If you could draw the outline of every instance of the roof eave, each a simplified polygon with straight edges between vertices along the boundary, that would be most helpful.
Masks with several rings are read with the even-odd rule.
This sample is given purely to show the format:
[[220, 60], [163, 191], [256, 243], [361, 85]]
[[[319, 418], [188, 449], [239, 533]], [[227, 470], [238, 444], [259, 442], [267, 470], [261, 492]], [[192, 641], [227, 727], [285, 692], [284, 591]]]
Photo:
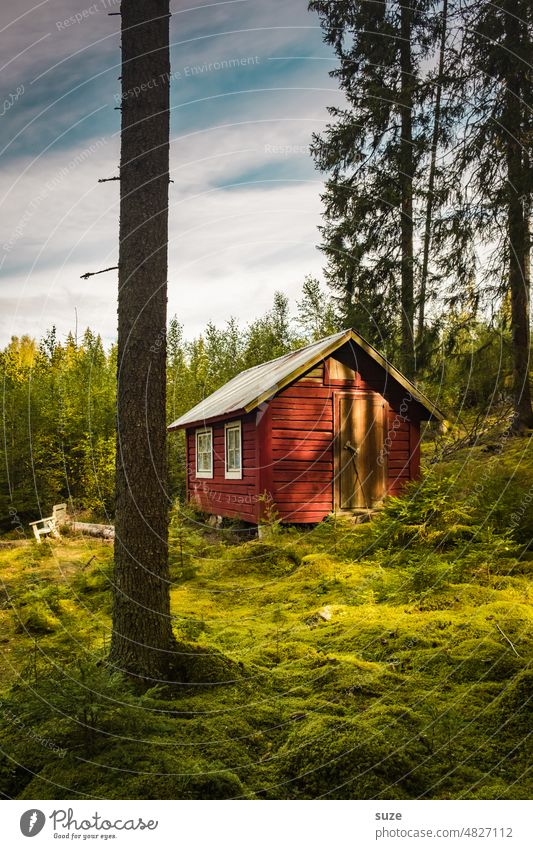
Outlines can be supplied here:
[[213, 424], [219, 421], [225, 421], [232, 418], [244, 415], [249, 411], [243, 408], [239, 408], [214, 416], [201, 418], [183, 422], [184, 423], [173, 423], [167, 426], [167, 431], [176, 431], [193, 427], [196, 427]]

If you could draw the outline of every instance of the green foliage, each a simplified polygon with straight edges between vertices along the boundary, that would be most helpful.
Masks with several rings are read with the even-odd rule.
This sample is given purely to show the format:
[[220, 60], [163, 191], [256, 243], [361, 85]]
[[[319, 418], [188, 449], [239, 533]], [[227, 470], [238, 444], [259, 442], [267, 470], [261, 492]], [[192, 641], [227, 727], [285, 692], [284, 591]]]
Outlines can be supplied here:
[[82, 447], [83, 455], [82, 459], [81, 484], [84, 490], [83, 506], [97, 516], [108, 516], [114, 513], [115, 457], [115, 434], [107, 436], [88, 437]]
[[234, 557], [232, 567], [237, 575], [241, 572], [263, 576], [267, 579], [273, 577], [279, 577], [292, 574], [301, 561], [296, 548], [286, 544], [267, 541], [259, 540], [243, 544], [239, 548], [240, 558]]
[[453, 480], [442, 475], [426, 474], [422, 480], [410, 483], [406, 488], [401, 498], [388, 498], [382, 512], [373, 526], [377, 544], [384, 546], [405, 543], [412, 541], [425, 542], [434, 545], [444, 546], [463, 536], [473, 536], [472, 521], [473, 510], [463, 503], [456, 501], [453, 494]]
[[71, 585], [76, 596], [83, 596], [84, 605], [90, 603], [89, 598], [94, 595], [99, 596], [96, 601], [97, 605], [102, 603], [101, 595], [109, 592], [112, 585], [114, 567], [112, 557], [112, 552], [104, 552], [96, 563], [85, 567], [76, 571], [71, 580]]
[[298, 303], [298, 321], [311, 341], [318, 340], [334, 333], [342, 329], [339, 325], [339, 320], [335, 312], [333, 305], [317, 279], [307, 276], [304, 281], [302, 288], [302, 298]]
[[275, 503], [269, 493], [265, 492], [259, 496], [259, 502], [261, 505], [261, 520], [260, 524], [262, 536], [274, 539], [279, 533], [281, 529], [281, 520]]
[[57, 630], [60, 625], [58, 618], [49, 610], [46, 604], [35, 602], [24, 607], [17, 618], [17, 630], [36, 635], [40, 634], [51, 633]]
[[8, 494], [1, 506], [4, 517], [10, 510], [20, 522], [49, 512], [53, 504], [71, 500], [71, 504], [99, 511], [110, 508], [112, 500], [112, 475], [114, 448], [114, 421], [116, 354], [115, 349], [105, 352], [100, 338], [87, 331], [79, 343], [70, 335], [64, 344], [57, 343], [54, 330], [38, 345], [26, 337], [13, 339], [0, 355], [4, 384], [4, 421], [6, 438], [0, 450], [2, 455], [1, 491]]
[[[520, 672], [508, 681], [505, 688], [495, 701], [492, 707], [495, 720], [505, 736], [513, 738], [513, 736], [520, 738], [522, 732], [525, 727], [530, 727], [533, 720], [533, 672], [530, 668]], [[528, 748], [528, 741], [524, 738], [523, 748]], [[532, 744], [529, 739], [529, 750]]]
[[443, 560], [437, 555], [430, 553], [425, 554], [421, 552], [410, 559], [405, 566], [402, 573], [402, 581], [401, 588], [407, 599], [412, 600], [425, 596], [430, 592], [434, 592], [446, 587], [451, 577], [450, 564]]

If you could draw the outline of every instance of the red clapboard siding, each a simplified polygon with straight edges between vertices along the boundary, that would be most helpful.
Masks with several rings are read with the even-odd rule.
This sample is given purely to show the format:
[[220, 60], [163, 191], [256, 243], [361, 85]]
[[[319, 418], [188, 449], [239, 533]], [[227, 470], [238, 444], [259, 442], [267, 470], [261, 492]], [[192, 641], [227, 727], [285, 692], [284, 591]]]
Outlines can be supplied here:
[[319, 473], [323, 480], [324, 474], [332, 468], [330, 462], [308, 461], [294, 461], [289, 458], [282, 463], [278, 461], [276, 475], [280, 474], [280, 480], [284, 480], [287, 473], [295, 478], [303, 472], [309, 471]]
[[405, 454], [410, 455], [410, 444], [408, 440], [403, 442], [396, 442], [392, 445], [387, 454], [389, 459], [401, 459]]
[[395, 460], [389, 460], [388, 463], [389, 473], [389, 477], [396, 475], [402, 470], [409, 470], [409, 461]]
[[315, 498], [319, 496], [324, 499], [329, 499], [330, 493], [331, 483], [317, 482], [282, 482], [278, 481], [276, 491], [278, 497], [283, 497], [294, 500], [299, 499]]
[[325, 401], [329, 399], [331, 391], [330, 387], [324, 387], [317, 385], [303, 385], [292, 384], [288, 389], [282, 390], [285, 397], [289, 399], [308, 399], [315, 402]]
[[324, 498], [300, 498], [293, 496], [292, 499], [284, 498], [283, 497], [276, 500], [276, 508], [281, 514], [285, 514], [289, 512], [315, 512], [324, 511], [324, 514], [331, 513], [331, 496]]
[[273, 407], [272, 412], [273, 427], [277, 426], [282, 428], [285, 421], [291, 428], [300, 427], [305, 432], [315, 427], [326, 428], [331, 425], [333, 419], [331, 407], [331, 399], [328, 399], [327, 407], [323, 405], [317, 406], [299, 405], [292, 410], [278, 407], [277, 405]]
[[[303, 461], [308, 464], [320, 460], [327, 464], [328, 456], [331, 452], [331, 448], [327, 451], [305, 451], [296, 449], [290, 452], [286, 450], [282, 451], [273, 450], [273, 457], [274, 467], [286, 461], [291, 461], [296, 460]], [[328, 469], [332, 471], [332, 463], [328, 463]]]
[[333, 417], [332, 390], [322, 385], [323, 371], [321, 381], [312, 383], [301, 378], [279, 394], [271, 403], [271, 453], [273, 463], [271, 473], [272, 494], [279, 516], [289, 522], [318, 522], [332, 511], [333, 448]]
[[288, 505], [279, 505], [278, 512], [282, 521], [293, 523], [298, 523], [319, 522], [332, 512], [329, 508], [311, 505], [302, 507], [298, 506], [292, 507]]
[[395, 399], [396, 409], [389, 409], [389, 431], [388, 435], [390, 442], [387, 451], [388, 479], [388, 491], [390, 495], [400, 495], [406, 483], [418, 476], [420, 464], [419, 447], [418, 443], [419, 437], [419, 427], [417, 422], [406, 418], [407, 413], [412, 411], [404, 402], [402, 407], [402, 400]]
[[420, 422], [417, 420], [411, 423], [410, 434], [410, 476], [414, 481], [420, 477]]
[[309, 442], [325, 443], [326, 444], [330, 443], [332, 438], [331, 430], [316, 430], [313, 428], [304, 429], [303, 427], [299, 428], [287, 429], [275, 426], [273, 432], [274, 439], [277, 441], [295, 441], [303, 445]]
[[324, 479], [323, 470], [305, 470], [305, 468], [301, 471], [294, 469], [286, 469], [284, 465], [283, 467], [276, 470], [276, 479], [280, 487], [285, 482], [289, 482], [294, 481], [295, 483], [302, 482], [312, 482], [323, 483]]
[[195, 472], [196, 427], [187, 431], [188, 456], [188, 485], [189, 499], [196, 504], [198, 508], [206, 512], [231, 518], [241, 517], [252, 522], [257, 521], [258, 489], [257, 454], [255, 413], [241, 419], [243, 471], [241, 479], [225, 479], [225, 435], [224, 420], [211, 425], [213, 432], [213, 478], [197, 478]]
[[320, 433], [324, 431], [331, 432], [333, 421], [332, 417], [306, 410], [290, 417], [278, 415], [277, 411], [273, 411], [271, 418], [273, 427], [282, 430], [299, 430], [305, 433], [311, 432], [316, 432]]
[[403, 434], [408, 434], [410, 429], [409, 422], [402, 420], [394, 411], [390, 411], [388, 418], [388, 426], [390, 434], [395, 433], [398, 435]]
[[275, 399], [276, 404], [272, 407], [274, 416], [285, 416], [288, 418], [305, 418], [310, 411], [314, 416], [332, 419], [332, 411], [329, 403], [329, 399], [321, 400], [306, 399], [302, 398], [295, 403], [294, 399], [288, 399], [282, 403]]

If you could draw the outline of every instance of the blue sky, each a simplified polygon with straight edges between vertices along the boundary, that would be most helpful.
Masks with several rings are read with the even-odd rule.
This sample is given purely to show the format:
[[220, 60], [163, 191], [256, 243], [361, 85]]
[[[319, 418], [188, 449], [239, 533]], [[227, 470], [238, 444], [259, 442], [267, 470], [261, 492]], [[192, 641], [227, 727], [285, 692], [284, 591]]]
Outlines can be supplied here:
[[[219, 3], [176, 0], [171, 4], [172, 80], [169, 282], [169, 314], [177, 313], [188, 337], [199, 332], [210, 319], [220, 324], [232, 314], [246, 323], [270, 305], [275, 289], [285, 290], [294, 304], [305, 274], [321, 275], [323, 259], [318, 249], [322, 182], [307, 151], [312, 132], [321, 130], [329, 118], [325, 107], [343, 102], [328, 72], [334, 65], [330, 49], [323, 44], [317, 17], [307, 11], [307, 0], [228, 0]], [[1, 9], [3, 117], [0, 128], [2, 231], [0, 241], [3, 307], [0, 317], [0, 345], [13, 334], [41, 335], [54, 323], [62, 336], [74, 326], [76, 310], [80, 329], [89, 325], [109, 341], [115, 337], [117, 280], [114, 272], [82, 281], [80, 274], [116, 264], [118, 229], [118, 183], [96, 181], [118, 174], [120, 113], [115, 109], [120, 84], [119, 17], [106, 14], [119, 9], [119, 0], [43, 0], [3, 0]]]

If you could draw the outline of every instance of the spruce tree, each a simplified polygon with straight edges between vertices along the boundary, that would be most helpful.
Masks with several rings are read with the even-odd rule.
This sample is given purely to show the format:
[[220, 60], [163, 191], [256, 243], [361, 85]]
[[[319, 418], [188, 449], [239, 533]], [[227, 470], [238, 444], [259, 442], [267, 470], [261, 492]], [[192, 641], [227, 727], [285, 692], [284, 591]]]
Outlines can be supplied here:
[[[443, 37], [442, 7], [427, 0], [414, 0], [410, 3], [357, 0], [311, 0], [309, 8], [319, 13], [325, 41], [333, 46], [340, 65], [332, 73], [346, 97], [347, 106], [328, 109], [333, 120], [322, 134], [314, 135], [311, 151], [318, 169], [328, 175], [324, 196], [323, 250], [327, 258], [326, 277], [334, 291], [343, 319], [391, 354], [396, 355], [404, 371], [411, 376], [415, 373], [415, 319], [423, 328], [426, 300], [433, 294], [428, 282], [430, 276], [429, 247], [445, 195], [443, 185], [444, 171], [437, 163], [437, 149], [449, 131], [450, 113], [442, 97], [446, 33]], [[432, 253], [452, 249], [451, 241], [444, 236], [433, 241]]]
[[517, 432], [533, 426], [533, 417], [529, 376], [530, 339], [529, 294], [530, 212], [533, 182], [531, 117], [533, 113], [532, 69], [533, 65], [533, 12], [529, 0], [499, 0], [493, 3], [476, 4], [463, 10], [463, 36], [460, 57], [462, 84], [456, 92], [462, 103], [461, 124], [464, 128], [463, 139], [454, 159], [454, 166], [464, 185], [463, 218], [470, 220], [471, 239], [483, 240], [483, 256], [477, 286], [492, 298], [498, 295], [509, 301], [513, 367], [512, 372], [514, 415], [513, 427]]

